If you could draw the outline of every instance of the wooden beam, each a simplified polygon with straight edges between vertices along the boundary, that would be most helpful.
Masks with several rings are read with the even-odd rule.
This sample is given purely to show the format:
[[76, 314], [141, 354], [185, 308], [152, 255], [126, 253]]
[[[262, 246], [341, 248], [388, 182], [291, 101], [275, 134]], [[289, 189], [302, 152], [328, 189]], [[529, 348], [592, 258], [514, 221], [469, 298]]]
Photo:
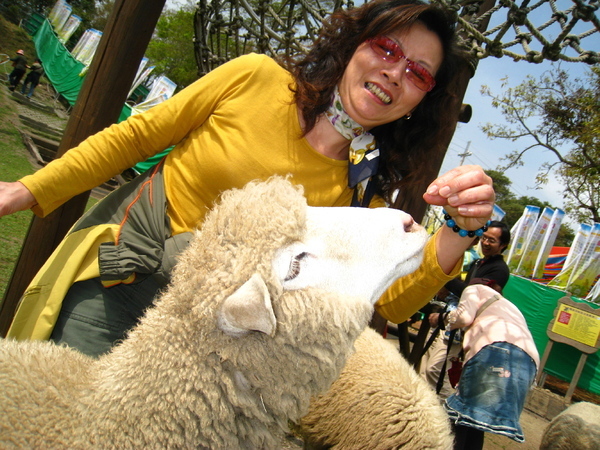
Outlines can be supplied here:
[[[66, 127], [57, 155], [60, 156], [71, 148], [76, 146], [86, 138], [117, 121], [124, 104], [140, 63], [164, 6], [166, 0], [116, 0], [100, 42]], [[5, 336], [14, 315], [19, 299], [35, 275], [72, 226], [83, 212], [89, 196], [89, 191], [74, 198], [43, 219], [37, 217], [33, 219], [0, 309], [0, 334]]]

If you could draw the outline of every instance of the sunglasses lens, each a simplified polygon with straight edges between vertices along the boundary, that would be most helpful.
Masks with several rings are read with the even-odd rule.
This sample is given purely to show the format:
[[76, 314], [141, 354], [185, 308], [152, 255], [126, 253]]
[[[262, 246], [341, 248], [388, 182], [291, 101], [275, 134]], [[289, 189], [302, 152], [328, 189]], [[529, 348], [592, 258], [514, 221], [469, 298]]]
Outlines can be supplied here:
[[382, 37], [378, 37], [370, 40], [371, 47], [374, 51], [377, 54], [385, 60], [392, 63], [398, 62], [404, 55], [398, 46], [392, 40]]
[[430, 73], [423, 67], [417, 63], [409, 60], [408, 67], [409, 71], [407, 77], [420, 89], [427, 92], [431, 90], [435, 85], [435, 81]]
[[419, 89], [427, 92], [432, 90], [435, 85], [435, 81], [432, 75], [424, 67], [417, 63], [408, 59], [397, 44], [392, 40], [384, 36], [380, 36], [369, 40], [370, 45], [373, 51], [383, 59], [388, 62], [392, 63], [396, 63], [405, 58], [407, 62], [407, 78]]

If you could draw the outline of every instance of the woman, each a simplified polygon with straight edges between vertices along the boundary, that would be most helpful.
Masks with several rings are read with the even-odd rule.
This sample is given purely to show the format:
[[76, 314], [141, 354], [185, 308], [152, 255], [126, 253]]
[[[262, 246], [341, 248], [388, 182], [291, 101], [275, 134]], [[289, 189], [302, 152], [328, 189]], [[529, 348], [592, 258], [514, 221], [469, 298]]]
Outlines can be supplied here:
[[456, 309], [448, 313], [445, 322], [450, 329], [463, 328], [464, 364], [456, 392], [446, 399], [444, 405], [454, 425], [455, 431], [455, 450], [469, 449], [474, 450], [483, 448], [485, 431], [510, 437], [519, 443], [525, 441], [519, 421], [526, 396], [534, 381], [539, 362], [539, 355], [525, 319], [517, 307], [496, 292], [502, 289], [497, 285], [492, 287], [481, 284], [466, 287]]
[[[171, 145], [176, 147], [155, 170], [119, 190], [79, 222], [27, 290], [9, 334], [18, 338], [49, 338], [75, 346], [89, 354], [103, 353], [133, 325], [159, 289], [166, 284], [172, 257], [186, 242], [186, 234], [199, 225], [222, 191], [277, 174], [293, 174], [292, 182], [303, 185], [309, 206], [385, 206], [402, 186], [419, 181], [419, 166], [426, 163], [435, 139], [444, 127], [443, 108], [449, 97], [447, 90], [457, 55], [454, 45], [453, 24], [441, 9], [411, 0], [378, 0], [348, 11], [339, 11], [330, 17], [309, 55], [286, 69], [264, 55], [246, 55], [217, 68], [169, 100], [85, 140], [61, 158], [21, 182], [0, 185], [0, 215], [29, 208], [43, 216], [79, 192], [85, 191]], [[445, 227], [428, 246], [423, 266], [412, 279], [400, 279], [376, 306], [383, 316], [399, 323], [426, 302], [455, 273], [470, 240]], [[460, 227], [470, 231], [482, 228], [491, 214], [494, 195], [490, 180], [479, 167], [466, 166], [454, 170], [432, 182], [423, 198], [431, 204], [444, 205]], [[348, 165], [354, 163], [380, 161], [377, 178], [348, 186], [348, 180], [362, 164]], [[149, 184], [155, 197], [144, 205], [137, 201], [132, 211], [126, 207]]]

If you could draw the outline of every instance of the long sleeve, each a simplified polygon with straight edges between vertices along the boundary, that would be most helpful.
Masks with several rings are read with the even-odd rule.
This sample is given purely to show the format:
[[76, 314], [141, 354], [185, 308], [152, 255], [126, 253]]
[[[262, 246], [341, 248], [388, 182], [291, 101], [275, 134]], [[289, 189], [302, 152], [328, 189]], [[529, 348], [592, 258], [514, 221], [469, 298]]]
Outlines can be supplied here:
[[418, 269], [413, 273], [399, 279], [388, 289], [375, 305], [376, 310], [385, 318], [394, 323], [400, 323], [405, 321], [413, 314], [430, 301], [443, 285], [458, 275], [462, 266], [462, 260], [458, 261], [451, 274], [445, 274], [438, 264], [435, 246], [435, 234], [426, 244], [423, 261]]

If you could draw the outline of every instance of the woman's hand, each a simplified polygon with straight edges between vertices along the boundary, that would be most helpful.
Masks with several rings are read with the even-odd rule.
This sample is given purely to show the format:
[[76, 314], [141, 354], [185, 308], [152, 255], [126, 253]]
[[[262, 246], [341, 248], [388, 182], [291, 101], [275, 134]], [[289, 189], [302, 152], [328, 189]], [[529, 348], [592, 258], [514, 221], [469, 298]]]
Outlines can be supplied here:
[[0, 217], [20, 211], [29, 209], [37, 204], [35, 198], [27, 188], [21, 182], [0, 182]]
[[432, 182], [423, 197], [428, 204], [443, 206], [446, 211], [456, 222], [459, 227], [466, 230], [475, 230], [485, 225], [492, 215], [495, 198], [492, 179], [486, 175], [481, 167], [472, 165], [458, 167], [449, 171]]

